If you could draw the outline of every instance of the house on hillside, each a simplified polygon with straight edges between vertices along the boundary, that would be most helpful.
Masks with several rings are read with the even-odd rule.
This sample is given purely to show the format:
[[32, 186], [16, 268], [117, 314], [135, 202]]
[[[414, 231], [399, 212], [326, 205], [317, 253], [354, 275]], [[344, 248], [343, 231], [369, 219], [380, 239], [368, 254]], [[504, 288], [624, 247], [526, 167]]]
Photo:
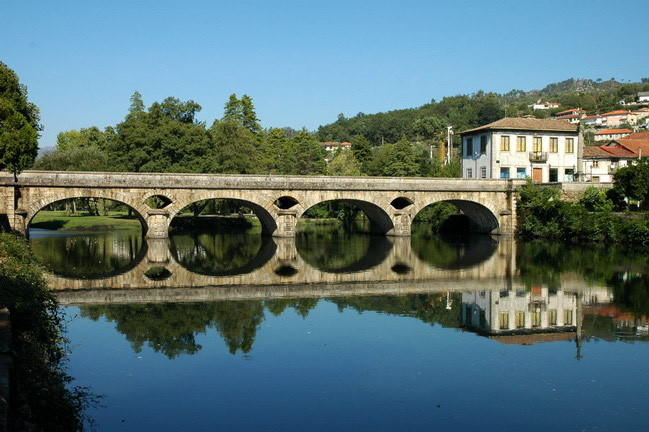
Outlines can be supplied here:
[[351, 149], [352, 144], [348, 142], [324, 142], [320, 144], [327, 152], [338, 150], [344, 150]]
[[534, 109], [532, 110], [542, 110], [555, 109], [560, 107], [560, 104], [555, 102], [541, 102], [540, 100], [530, 106]]
[[459, 133], [462, 138], [462, 178], [522, 178], [531, 177], [536, 182], [573, 182], [579, 165], [578, 159], [581, 153], [581, 141], [579, 137], [578, 126], [564, 121], [548, 119], [518, 118], [504, 118], [495, 122]]
[[583, 148], [582, 165], [582, 176], [579, 180], [590, 182], [612, 182], [615, 172], [620, 168], [627, 166], [638, 157], [635, 153], [621, 146], [611, 146], [603, 145], [601, 146], [586, 146]]
[[637, 99], [638, 103], [649, 103], [649, 92], [638, 92], [637, 95]]
[[586, 111], [581, 109], [569, 109], [557, 113], [554, 115], [555, 119], [560, 120], [569, 121], [570, 123], [577, 124], [586, 116]]
[[606, 147], [621, 147], [634, 153], [637, 158], [649, 157], [649, 130], [644, 132], [637, 132], [622, 138], [611, 141]]
[[602, 120], [601, 116], [597, 115], [588, 115], [590, 116], [586, 116], [581, 119], [581, 124], [588, 127], [598, 127], [602, 125]]
[[625, 128], [620, 129], [608, 129], [599, 131], [594, 133], [594, 141], [606, 141], [613, 140], [625, 137], [633, 133], [633, 130]]
[[611, 128], [618, 127], [624, 124], [633, 125], [637, 125], [637, 116], [630, 111], [622, 110], [617, 110], [601, 114], [602, 121], [602, 125]]

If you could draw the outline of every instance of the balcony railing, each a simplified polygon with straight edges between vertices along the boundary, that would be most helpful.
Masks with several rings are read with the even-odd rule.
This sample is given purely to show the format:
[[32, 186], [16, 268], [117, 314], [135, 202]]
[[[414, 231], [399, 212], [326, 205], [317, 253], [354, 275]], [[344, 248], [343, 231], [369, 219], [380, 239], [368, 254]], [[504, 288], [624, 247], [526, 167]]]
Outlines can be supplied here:
[[530, 162], [546, 162], [548, 158], [548, 153], [546, 152], [529, 152], [529, 158]]

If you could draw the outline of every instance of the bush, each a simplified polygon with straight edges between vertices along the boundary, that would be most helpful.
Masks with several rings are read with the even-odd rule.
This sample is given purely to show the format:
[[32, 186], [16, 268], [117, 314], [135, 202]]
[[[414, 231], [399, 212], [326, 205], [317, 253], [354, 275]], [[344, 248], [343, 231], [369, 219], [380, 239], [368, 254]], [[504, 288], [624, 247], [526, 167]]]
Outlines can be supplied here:
[[27, 430], [68, 431], [83, 431], [85, 420], [91, 421], [83, 415], [85, 408], [97, 400], [82, 388], [67, 389], [71, 379], [64, 371], [64, 354], [61, 318], [57, 303], [47, 288], [42, 268], [36, 261], [24, 239], [10, 234], [0, 232], [0, 306], [7, 306], [11, 315], [14, 362], [9, 419], [9, 431]]

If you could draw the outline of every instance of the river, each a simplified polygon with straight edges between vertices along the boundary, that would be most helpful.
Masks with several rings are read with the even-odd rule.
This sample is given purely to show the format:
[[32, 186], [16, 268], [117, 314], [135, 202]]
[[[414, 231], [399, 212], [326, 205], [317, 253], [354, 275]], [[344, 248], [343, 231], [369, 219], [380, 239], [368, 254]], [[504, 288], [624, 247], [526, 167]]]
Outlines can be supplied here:
[[442, 238], [419, 233], [411, 239], [350, 235], [338, 230], [303, 232], [295, 239], [274, 239], [242, 234], [213, 234], [177, 235], [166, 241], [145, 241], [133, 234], [63, 235], [33, 230], [30, 241], [37, 256], [51, 271], [49, 278], [66, 317], [71, 351], [67, 370], [77, 384], [103, 396], [102, 406], [90, 410], [99, 431], [204, 431], [225, 430], [248, 431], [415, 431], [446, 430], [533, 431], [562, 430], [571, 431], [646, 430], [649, 402], [648, 260], [647, 251], [520, 242], [490, 236]]

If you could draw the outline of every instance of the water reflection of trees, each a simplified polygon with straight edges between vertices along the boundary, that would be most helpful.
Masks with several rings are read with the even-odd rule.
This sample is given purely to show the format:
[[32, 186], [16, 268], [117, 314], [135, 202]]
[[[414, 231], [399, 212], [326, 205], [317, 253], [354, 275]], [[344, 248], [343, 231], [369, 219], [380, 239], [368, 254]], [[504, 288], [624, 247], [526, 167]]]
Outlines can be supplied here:
[[202, 233], [189, 235], [176, 235], [171, 237], [171, 252], [178, 263], [190, 271], [200, 274], [216, 276], [248, 273], [266, 263], [274, 255], [275, 247], [271, 238], [246, 234]]
[[73, 235], [40, 237], [35, 235], [30, 239], [30, 247], [37, 258], [44, 266], [60, 276], [75, 278], [91, 279], [108, 277], [127, 272], [139, 263], [146, 253], [146, 243], [138, 233], [108, 234], [81, 235]]
[[579, 274], [589, 283], [601, 285], [610, 285], [613, 275], [618, 272], [637, 274], [646, 272], [649, 267], [649, 256], [646, 251], [612, 246], [601, 246], [591, 245], [587, 246], [569, 245], [539, 241], [525, 243], [521, 242], [516, 247], [516, 267], [521, 277], [528, 287], [534, 284], [544, 284], [553, 289], [560, 288], [562, 275], [570, 273]]
[[[305, 318], [320, 303], [318, 298], [278, 299], [262, 301], [229, 301], [198, 303], [173, 303], [87, 306], [81, 307], [81, 316], [94, 320], [102, 318], [115, 323], [117, 331], [125, 335], [135, 353], [139, 353], [145, 345], [171, 359], [183, 354], [193, 354], [201, 350], [202, 346], [197, 341], [197, 335], [207, 333], [208, 329], [215, 329], [227, 346], [231, 354], [251, 352], [260, 324], [264, 321], [266, 311], [277, 317], [289, 310]], [[429, 324], [439, 324], [445, 327], [459, 327], [460, 294], [450, 294], [438, 293], [401, 296], [375, 296], [338, 298], [330, 300], [341, 312], [348, 308], [361, 312], [371, 311], [389, 315], [413, 317]]]
[[487, 235], [424, 235], [412, 236], [411, 243], [413, 250], [420, 259], [425, 262], [436, 268], [447, 269], [457, 269], [474, 267], [487, 260], [494, 254], [498, 246], [498, 241]]
[[372, 236], [348, 231], [340, 227], [336, 227], [323, 230], [299, 232], [295, 240], [297, 249], [303, 260], [313, 267], [324, 271], [340, 273], [360, 271], [369, 269], [378, 265], [383, 261], [390, 251], [391, 245], [390, 241], [384, 236]]

